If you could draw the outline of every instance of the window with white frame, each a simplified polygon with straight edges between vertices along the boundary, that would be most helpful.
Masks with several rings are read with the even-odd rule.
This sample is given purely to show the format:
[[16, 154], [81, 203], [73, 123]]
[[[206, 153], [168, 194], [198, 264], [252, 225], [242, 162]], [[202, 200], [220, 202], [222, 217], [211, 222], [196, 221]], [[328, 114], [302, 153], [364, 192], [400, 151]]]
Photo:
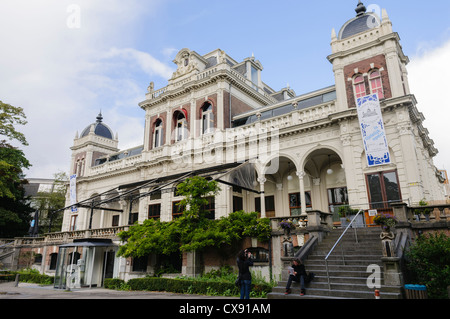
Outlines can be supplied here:
[[176, 117], [175, 136], [175, 141], [178, 142], [183, 140], [187, 138], [187, 121], [185, 115], [182, 113], [184, 112], [177, 112]]
[[364, 76], [360, 74], [354, 77], [353, 81], [355, 97], [357, 99], [366, 96], [366, 88], [364, 78]]
[[382, 99], [384, 98], [384, 94], [382, 84], [381, 74], [379, 70], [378, 71], [377, 69], [372, 71], [369, 75], [369, 80], [371, 92], [373, 94], [378, 94], [378, 99]]
[[161, 119], [158, 119], [155, 124], [154, 135], [154, 139], [153, 144], [155, 148], [159, 147], [163, 145], [163, 123]]
[[202, 133], [205, 134], [212, 133], [214, 130], [214, 117], [213, 108], [211, 104], [212, 103], [206, 103], [202, 108]]

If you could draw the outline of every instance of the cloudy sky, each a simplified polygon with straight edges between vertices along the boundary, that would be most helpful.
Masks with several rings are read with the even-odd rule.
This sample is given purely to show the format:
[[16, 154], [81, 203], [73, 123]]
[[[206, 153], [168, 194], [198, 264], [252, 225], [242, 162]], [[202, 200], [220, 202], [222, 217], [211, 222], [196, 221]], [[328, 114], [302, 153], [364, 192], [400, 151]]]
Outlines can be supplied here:
[[[329, 43], [332, 27], [338, 31], [343, 24], [355, 15], [356, 0], [331, 1], [267, 0], [223, 1], [207, 0], [0, 0], [0, 101], [24, 108], [28, 121], [27, 126], [17, 128], [26, 135], [30, 146], [23, 148], [33, 167], [26, 172], [27, 177], [50, 178], [59, 171], [68, 171], [74, 135], [94, 121], [100, 109], [105, 121], [119, 137], [119, 147], [123, 150], [143, 143], [144, 113], [137, 105], [143, 100], [149, 82], [154, 81], [156, 89], [164, 87], [175, 68], [172, 61], [179, 50], [186, 47], [202, 55], [220, 48], [239, 61], [254, 54], [264, 67], [263, 80], [276, 90], [289, 84], [298, 95], [334, 84], [332, 68], [326, 58], [331, 52]], [[450, 18], [450, 0], [437, 0], [432, 2], [399, 0], [383, 1], [364, 2], [373, 9], [386, 8], [396, 32], [400, 34], [404, 51], [412, 59], [409, 67], [410, 85], [419, 102], [418, 108], [426, 117], [425, 124], [440, 153], [434, 160], [437, 167], [450, 169], [450, 148], [445, 127], [449, 124], [450, 103], [444, 94], [450, 86], [446, 75], [450, 74]]]

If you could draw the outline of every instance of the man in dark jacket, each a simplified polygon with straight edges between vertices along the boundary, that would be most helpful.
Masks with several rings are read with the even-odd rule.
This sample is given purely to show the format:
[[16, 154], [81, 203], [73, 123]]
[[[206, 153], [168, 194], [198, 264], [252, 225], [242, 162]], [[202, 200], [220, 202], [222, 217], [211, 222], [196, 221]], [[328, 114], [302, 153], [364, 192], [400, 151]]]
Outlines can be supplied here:
[[289, 276], [286, 288], [286, 290], [285, 294], [287, 295], [291, 293], [291, 289], [290, 289], [292, 282], [292, 281], [299, 282], [301, 286], [301, 291], [300, 295], [303, 296], [305, 293], [305, 280], [307, 276], [306, 272], [305, 267], [300, 259], [296, 259], [293, 261], [293, 265], [289, 268]]
[[253, 262], [251, 259], [251, 253], [246, 250], [239, 252], [237, 260], [237, 264], [239, 271], [239, 278], [240, 282], [241, 292], [240, 299], [250, 299], [251, 281], [252, 277], [249, 268], [251, 266], [253, 266]]

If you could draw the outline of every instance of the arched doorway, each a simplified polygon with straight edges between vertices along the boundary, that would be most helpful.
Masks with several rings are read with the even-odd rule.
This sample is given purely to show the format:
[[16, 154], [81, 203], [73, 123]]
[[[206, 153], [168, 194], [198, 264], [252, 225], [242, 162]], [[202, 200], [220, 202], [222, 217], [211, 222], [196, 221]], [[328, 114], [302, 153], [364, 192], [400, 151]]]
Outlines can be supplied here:
[[312, 209], [333, 213], [333, 219], [339, 222], [338, 209], [344, 205], [348, 205], [348, 195], [347, 184], [345, 174], [345, 169], [340, 155], [334, 150], [326, 147], [313, 150], [305, 157], [303, 169], [305, 176], [308, 176], [311, 183], [311, 195]]

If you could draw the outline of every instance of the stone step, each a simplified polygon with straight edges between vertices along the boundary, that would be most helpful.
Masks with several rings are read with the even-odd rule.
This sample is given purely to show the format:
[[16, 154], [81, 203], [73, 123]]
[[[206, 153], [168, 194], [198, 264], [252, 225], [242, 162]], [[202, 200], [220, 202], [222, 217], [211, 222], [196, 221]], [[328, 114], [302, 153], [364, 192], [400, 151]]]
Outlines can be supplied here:
[[[292, 294], [285, 296], [284, 294], [288, 276], [287, 270], [282, 273], [282, 279], [268, 296], [271, 299], [375, 299], [375, 290], [368, 287], [367, 280], [372, 273], [367, 271], [369, 265], [375, 264], [380, 266], [381, 276], [381, 286], [380, 291], [382, 299], [402, 299], [401, 287], [389, 287], [383, 285], [383, 266], [381, 261], [382, 255], [381, 243], [379, 238], [380, 228], [372, 228], [370, 229], [357, 229], [358, 243], [355, 242], [354, 235], [354, 230], [350, 230], [335, 249], [328, 259], [328, 273], [330, 277], [330, 285], [328, 279], [325, 258], [338, 239], [342, 235], [342, 230], [333, 230], [321, 243], [317, 245], [304, 262], [305, 266], [307, 272], [312, 272], [316, 275], [313, 281], [305, 286], [307, 291], [306, 296], [300, 296], [300, 289], [298, 283], [293, 283], [291, 288]], [[290, 266], [290, 261], [285, 261], [286, 268]], [[344, 262], [342, 254], [344, 254]]]
[[[269, 293], [267, 296], [268, 299], [375, 299], [375, 294], [374, 290], [370, 291], [335, 290], [312, 288], [306, 288], [306, 293], [304, 296], [300, 296], [300, 290], [295, 290], [291, 289], [292, 293], [288, 295], [285, 295], [284, 292], [278, 292], [280, 291]], [[402, 294], [399, 292], [386, 292], [381, 289], [380, 294], [380, 299], [402, 299]]]

